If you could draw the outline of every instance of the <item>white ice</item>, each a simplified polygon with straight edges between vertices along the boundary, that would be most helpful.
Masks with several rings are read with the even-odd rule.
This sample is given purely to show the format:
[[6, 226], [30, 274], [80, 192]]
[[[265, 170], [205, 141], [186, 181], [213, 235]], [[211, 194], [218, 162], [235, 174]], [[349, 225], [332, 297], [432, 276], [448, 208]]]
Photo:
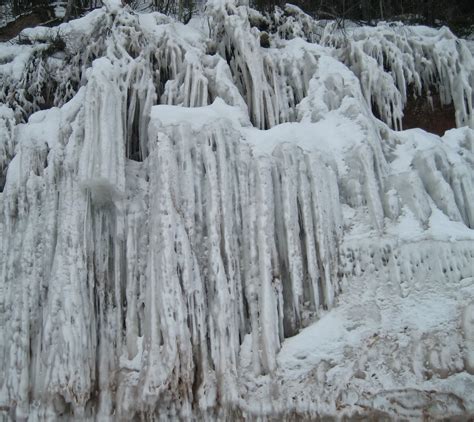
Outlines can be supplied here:
[[[115, 2], [58, 28], [64, 45], [55, 41], [58, 29], [29, 29], [21, 35], [31, 44], [0, 44], [0, 187], [0, 415], [20, 420], [72, 418], [110, 420], [153, 417], [192, 419], [323, 417], [463, 418], [474, 413], [473, 389], [474, 127], [472, 108], [473, 59], [465, 44], [446, 30], [399, 27], [353, 28], [347, 39], [330, 25], [323, 26], [293, 7], [267, 18], [230, 0], [209, 2], [202, 17], [186, 26], [158, 13], [137, 15]], [[422, 96], [435, 85], [445, 102], [454, 102], [457, 126], [441, 137], [419, 130], [398, 131], [409, 84]], [[271, 48], [261, 48], [255, 20], [266, 19], [277, 28], [270, 34]], [[374, 117], [371, 105], [376, 104], [381, 120]]]

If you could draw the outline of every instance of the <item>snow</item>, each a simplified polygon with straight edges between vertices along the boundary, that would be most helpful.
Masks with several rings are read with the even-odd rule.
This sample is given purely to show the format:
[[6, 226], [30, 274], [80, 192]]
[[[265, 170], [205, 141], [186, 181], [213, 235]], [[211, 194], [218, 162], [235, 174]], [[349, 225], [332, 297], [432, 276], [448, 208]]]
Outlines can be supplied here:
[[[421, 391], [433, 390], [438, 394], [444, 391], [462, 395], [465, 388], [471, 389], [474, 381], [468, 376], [463, 379], [456, 375], [448, 375], [450, 365], [458, 366], [457, 372], [462, 365], [463, 353], [459, 346], [460, 339], [452, 334], [472, 310], [469, 306], [463, 309], [461, 304], [464, 297], [472, 297], [474, 292], [471, 278], [450, 284], [432, 274], [427, 281], [418, 279], [416, 292], [402, 298], [396, 291], [384, 287], [377, 274], [355, 278], [340, 297], [338, 307], [324, 316], [320, 320], [284, 342], [278, 358], [281, 372], [280, 377], [291, 384], [290, 390], [302, 382], [306, 383], [302, 394], [318, 396], [320, 400], [307, 398], [306, 407], [317, 403], [320, 412], [331, 411], [331, 399], [334, 395], [324, 390], [341, 387], [345, 402], [355, 406], [364, 404], [365, 398], [375, 409], [415, 419], [421, 417], [416, 411], [416, 402], [421, 399]], [[446, 411], [461, 414], [465, 410], [445, 397], [439, 397]], [[414, 373], [403, 364], [408, 359], [420, 368], [414, 368]], [[384, 394], [392, 400], [393, 408], [379, 398]], [[433, 375], [427, 378], [417, 371], [430, 371]], [[320, 388], [321, 376], [326, 389]], [[432, 403], [436, 401], [433, 396], [428, 402]], [[353, 298], [354, 294], [359, 299], [356, 303]], [[377, 280], [368, 280], [375, 276]], [[417, 353], [421, 360], [417, 361]]]
[[4, 45], [0, 53], [0, 73], [6, 77], [20, 79], [24, 69], [30, 57], [31, 52], [32, 48], [30, 46]]
[[163, 105], [159, 105], [152, 108], [151, 113], [151, 120], [156, 122], [161, 126], [174, 126], [179, 125], [185, 122], [190, 125], [193, 131], [203, 130], [207, 126], [211, 126], [216, 123], [216, 120], [225, 119], [227, 123], [233, 126], [250, 125], [247, 115], [243, 113], [240, 108], [227, 105], [222, 99], [216, 98], [212, 105], [201, 107], [188, 108]]
[[[424, 418], [467, 418], [474, 413], [473, 380], [474, 132], [472, 121], [472, 55], [448, 30], [381, 25], [375, 28], [352, 28], [348, 41], [330, 24], [325, 26], [292, 7], [266, 17], [228, 0], [209, 1], [204, 15], [184, 25], [157, 13], [135, 15], [115, 1], [59, 28], [64, 44], [55, 42], [56, 30], [41, 27], [22, 33], [32, 44], [0, 44], [2, 92], [0, 96], [0, 338], [10, 340], [0, 343], [0, 414], [18, 419], [131, 419], [157, 416], [166, 419], [198, 419], [358, 417], [420, 420]], [[457, 126], [441, 137], [416, 129], [399, 131], [399, 122], [410, 82], [423, 94], [436, 85], [458, 111]], [[259, 30], [250, 24], [255, 17], [275, 22], [270, 49], [259, 46]], [[373, 116], [371, 104], [379, 106], [380, 120]], [[44, 57], [46, 49], [54, 49], [54, 60]], [[390, 73], [383, 69], [388, 53]]]
[[[456, 110], [456, 122], [458, 126], [473, 126], [472, 115], [473, 58], [465, 41], [457, 39], [446, 27], [436, 30], [422, 26], [408, 27], [380, 23], [377, 27], [355, 27], [349, 29], [347, 38], [337, 30], [323, 35], [322, 44], [341, 45], [348, 39], [347, 52], [343, 60], [360, 79], [364, 96], [368, 102], [375, 103], [379, 113], [384, 121], [393, 127], [400, 128], [403, 114], [403, 107], [407, 100], [407, 88], [411, 85], [417, 94], [430, 94], [431, 84], [436, 87], [440, 94], [442, 104], [453, 103]], [[453, 64], [460, 59], [465, 62], [465, 66], [457, 67]], [[385, 72], [384, 66], [390, 66], [390, 72]]]
[[467, 46], [469, 49], [472, 55], [473, 54], [474, 56], [474, 41], [470, 40], [466, 40]]

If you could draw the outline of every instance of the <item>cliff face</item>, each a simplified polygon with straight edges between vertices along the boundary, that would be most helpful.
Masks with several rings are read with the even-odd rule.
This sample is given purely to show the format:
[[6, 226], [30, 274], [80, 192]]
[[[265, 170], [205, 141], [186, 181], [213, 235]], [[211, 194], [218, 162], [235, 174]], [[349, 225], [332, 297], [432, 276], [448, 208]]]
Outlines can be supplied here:
[[[56, 29], [44, 28], [23, 31], [28, 44], [0, 44], [0, 101], [0, 167], [3, 173], [0, 227], [0, 408], [5, 418], [58, 418], [123, 419], [152, 417], [194, 419], [266, 417], [371, 416], [402, 418], [465, 416], [473, 413], [474, 324], [473, 319], [474, 200], [473, 59], [467, 47], [448, 31], [386, 25], [373, 28], [349, 28], [347, 33], [312, 20], [295, 8], [267, 17], [231, 2], [208, 2], [205, 15], [185, 26], [159, 14], [136, 15], [109, 0], [104, 8]], [[458, 127], [440, 137], [417, 129], [399, 131], [410, 85], [420, 96], [435, 88], [442, 103], [453, 103]], [[271, 48], [262, 48], [256, 22], [265, 21]], [[380, 120], [370, 110], [375, 104]]]

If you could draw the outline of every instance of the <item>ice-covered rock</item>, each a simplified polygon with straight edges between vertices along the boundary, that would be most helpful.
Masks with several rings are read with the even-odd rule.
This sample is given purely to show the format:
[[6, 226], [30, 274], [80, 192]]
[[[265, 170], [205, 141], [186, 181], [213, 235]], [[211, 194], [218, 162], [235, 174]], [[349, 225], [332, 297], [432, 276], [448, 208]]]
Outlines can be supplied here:
[[[0, 45], [0, 168], [2, 172], [0, 200], [0, 377], [0, 413], [15, 419], [125, 419], [153, 417], [191, 419], [346, 416], [404, 418], [466, 417], [474, 413], [472, 366], [473, 335], [472, 324], [474, 217], [474, 135], [472, 116], [472, 55], [447, 31], [384, 26], [353, 30], [348, 39], [290, 7], [268, 18], [232, 1], [209, 1], [202, 24], [183, 25], [157, 13], [135, 15], [115, 1], [79, 20], [51, 29], [26, 30], [30, 45]], [[410, 83], [421, 93], [436, 86], [444, 100], [455, 102], [458, 127], [441, 138], [418, 129], [396, 132]], [[260, 30], [252, 25], [260, 19], [269, 20], [270, 49], [259, 46]], [[371, 104], [376, 103], [381, 120], [373, 116]]]

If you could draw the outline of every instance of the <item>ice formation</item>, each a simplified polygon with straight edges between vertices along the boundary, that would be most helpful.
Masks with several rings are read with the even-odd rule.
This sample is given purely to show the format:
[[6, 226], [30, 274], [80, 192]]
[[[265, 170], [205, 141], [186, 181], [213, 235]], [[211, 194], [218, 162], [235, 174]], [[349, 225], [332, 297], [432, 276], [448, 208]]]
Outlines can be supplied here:
[[[230, 1], [208, 1], [204, 15], [185, 26], [157, 13], [136, 14], [112, 1], [83, 18], [55, 28], [26, 29], [14, 43], [0, 45], [0, 168], [2, 172], [0, 200], [0, 414], [6, 419], [76, 418], [106, 420], [138, 418], [205, 419], [271, 417], [377, 416], [390, 418], [463, 417], [474, 414], [474, 311], [474, 182], [473, 57], [465, 45], [447, 30], [386, 25], [340, 32], [330, 24], [323, 25], [291, 6], [268, 17]], [[438, 90], [444, 102], [454, 102], [458, 127], [439, 137], [417, 129], [397, 132], [410, 85], [419, 96]], [[270, 48], [260, 47], [262, 21], [269, 32]]]

